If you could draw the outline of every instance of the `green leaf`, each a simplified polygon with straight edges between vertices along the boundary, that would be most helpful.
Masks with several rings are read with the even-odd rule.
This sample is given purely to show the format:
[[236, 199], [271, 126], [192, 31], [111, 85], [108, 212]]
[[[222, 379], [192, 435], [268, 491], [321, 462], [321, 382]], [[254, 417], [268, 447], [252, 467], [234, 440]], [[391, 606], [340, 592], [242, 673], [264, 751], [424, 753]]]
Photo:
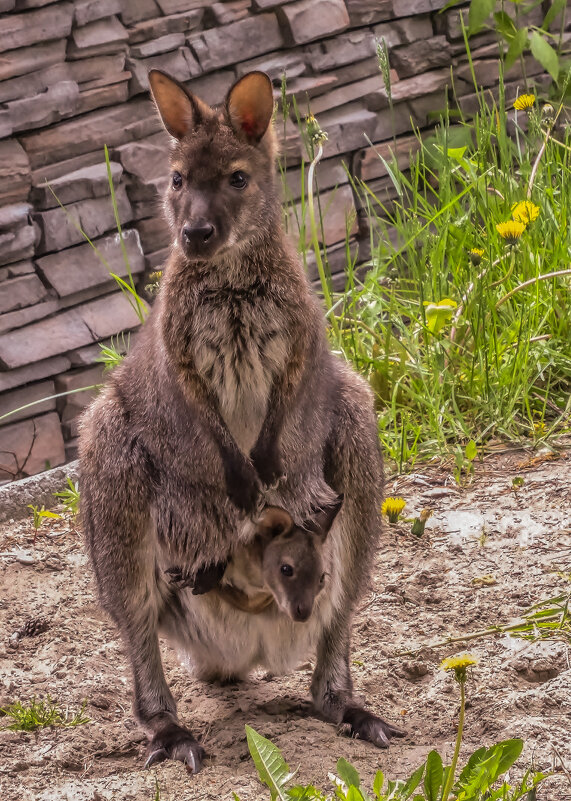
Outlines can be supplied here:
[[439, 797], [439, 792], [442, 784], [443, 774], [443, 767], [441, 758], [437, 751], [433, 750], [428, 755], [426, 762], [426, 771], [424, 779], [424, 789], [427, 797], [427, 801], [438, 801]]
[[401, 790], [402, 797], [407, 800], [413, 793], [419, 784], [422, 778], [424, 771], [426, 765], [422, 764], [413, 773], [405, 783]]
[[515, 762], [519, 757], [522, 751], [524, 743], [522, 739], [516, 738], [497, 743], [495, 748], [499, 750], [501, 754], [500, 761], [498, 767], [498, 771], [493, 781], [499, 776], [506, 772]]
[[528, 28], [524, 27], [518, 31], [511, 40], [505, 59], [505, 70], [510, 69], [526, 47], [528, 46]]
[[496, 4], [495, 0], [472, 0], [469, 11], [469, 16], [468, 37], [480, 31], [484, 23], [492, 13]]
[[261, 781], [269, 787], [272, 800], [288, 801], [288, 793], [286, 789], [286, 785], [293, 775], [290, 771], [278, 748], [269, 740], [260, 735], [247, 724], [245, 727], [249, 749]]
[[383, 771], [380, 770], [376, 773], [373, 785], [373, 793], [379, 798], [381, 795], [384, 782], [384, 776]]
[[542, 30], [548, 30], [551, 24], [559, 14], [563, 12], [566, 6], [567, 0], [552, 0], [552, 4], [547, 12], [542, 25]]
[[469, 757], [468, 761], [462, 770], [457, 781], [457, 786], [462, 787], [472, 772], [480, 763], [485, 757], [487, 750], [485, 746], [478, 749]]
[[541, 35], [535, 30], [530, 37], [530, 44], [532, 55], [544, 68], [551, 76], [555, 82], [559, 74], [559, 59], [557, 53]]
[[476, 458], [477, 454], [477, 449], [476, 444], [474, 440], [470, 440], [466, 447], [465, 451], [465, 455], [468, 460], [472, 461]]
[[504, 11], [499, 11], [494, 14], [495, 21], [497, 30], [506, 41], [510, 42], [512, 38], [516, 35], [517, 29], [511, 17]]
[[353, 786], [359, 788], [360, 784], [360, 777], [358, 772], [348, 761], [343, 758], [340, 758], [337, 763], [337, 773], [339, 777], [348, 787]]

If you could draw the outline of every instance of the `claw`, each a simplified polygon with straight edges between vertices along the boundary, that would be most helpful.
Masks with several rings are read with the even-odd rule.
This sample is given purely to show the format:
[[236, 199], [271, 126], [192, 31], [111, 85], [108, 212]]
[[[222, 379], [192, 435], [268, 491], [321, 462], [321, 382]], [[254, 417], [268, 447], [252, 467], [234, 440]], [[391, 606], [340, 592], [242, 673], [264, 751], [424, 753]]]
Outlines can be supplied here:
[[205, 755], [204, 750], [194, 737], [190, 731], [175, 723], [170, 723], [156, 733], [149, 745], [149, 755], [145, 763], [146, 768], [150, 767], [167, 759], [173, 759], [183, 762], [192, 773], [198, 773], [202, 767], [202, 761]]
[[345, 710], [342, 723], [349, 724], [351, 736], [368, 741], [380, 748], [388, 748], [391, 737], [404, 737], [406, 733], [386, 722], [379, 717], [365, 710], [355, 707], [351, 707]]
[[143, 768], [148, 769], [153, 765], [164, 761], [168, 759], [168, 754], [164, 748], [160, 748], [153, 751], [148, 757]]

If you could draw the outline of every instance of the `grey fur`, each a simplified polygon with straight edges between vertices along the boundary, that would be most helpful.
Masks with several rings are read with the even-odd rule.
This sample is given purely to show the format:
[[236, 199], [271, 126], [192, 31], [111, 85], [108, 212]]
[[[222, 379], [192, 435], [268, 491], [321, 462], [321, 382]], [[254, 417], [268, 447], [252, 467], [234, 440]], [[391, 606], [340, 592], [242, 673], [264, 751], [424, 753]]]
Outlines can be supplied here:
[[[177, 719], [176, 705], [165, 680], [159, 650], [158, 633], [167, 635], [203, 678], [244, 676], [259, 663], [274, 673], [287, 672], [313, 648], [318, 656], [311, 689], [316, 709], [335, 724], [348, 723], [353, 733], [385, 747], [396, 730], [353, 702], [349, 660], [351, 618], [357, 602], [366, 587], [380, 530], [383, 472], [371, 392], [365, 381], [330, 351], [325, 336], [322, 310], [311, 290], [298, 259], [281, 228], [271, 127], [255, 141], [240, 132], [241, 105], [255, 104], [264, 84], [258, 72], [245, 77], [230, 92], [226, 109], [213, 113], [168, 77], [156, 73], [151, 82], [161, 113], [177, 131], [189, 119], [180, 140], [173, 143], [172, 168], [185, 171], [185, 190], [169, 189], [165, 206], [173, 231], [173, 247], [157, 300], [135, 346], [83, 418], [81, 439], [82, 513], [88, 547], [103, 604], [117, 624], [127, 648], [133, 672], [136, 715], [150, 737], [149, 764], [169, 757], [184, 761], [199, 771], [204, 751]], [[165, 571], [175, 563], [190, 573], [226, 559], [252, 542], [256, 527], [241, 512], [256, 503], [262, 486], [285, 474], [275, 489], [266, 491], [267, 502], [287, 509], [298, 526], [343, 493], [345, 501], [327, 539], [329, 576], [307, 623], [296, 623], [274, 607], [256, 616], [231, 607], [215, 594], [197, 595], [169, 583]], [[181, 223], [193, 225], [195, 208], [200, 208], [200, 219], [215, 220], [215, 243], [181, 244]], [[218, 218], [216, 209], [238, 157], [251, 178], [246, 195], [229, 195]]]

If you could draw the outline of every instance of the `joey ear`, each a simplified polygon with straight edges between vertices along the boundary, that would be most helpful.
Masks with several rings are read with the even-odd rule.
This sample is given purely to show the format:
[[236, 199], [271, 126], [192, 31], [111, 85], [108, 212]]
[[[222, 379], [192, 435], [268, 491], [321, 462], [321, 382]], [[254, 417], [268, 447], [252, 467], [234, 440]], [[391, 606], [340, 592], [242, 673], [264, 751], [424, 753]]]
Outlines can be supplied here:
[[245, 75], [233, 85], [228, 94], [226, 101], [226, 107], [228, 118], [232, 127], [237, 135], [251, 144], [257, 144], [265, 133], [272, 117], [274, 105], [271, 79], [266, 74], [260, 71], [253, 71]]
[[273, 506], [266, 506], [263, 510], [256, 524], [257, 529], [259, 534], [266, 537], [273, 537], [285, 533], [293, 527], [293, 520], [287, 511], [281, 507]]
[[303, 527], [309, 531], [317, 534], [325, 539], [331, 528], [343, 504], [344, 496], [340, 494], [331, 504], [317, 510], [310, 519], [305, 522]]
[[190, 133], [199, 121], [207, 114], [212, 114], [211, 109], [203, 102], [189, 94], [183, 85], [161, 71], [153, 69], [149, 73], [149, 80], [151, 92], [165, 128], [170, 135], [180, 140]]

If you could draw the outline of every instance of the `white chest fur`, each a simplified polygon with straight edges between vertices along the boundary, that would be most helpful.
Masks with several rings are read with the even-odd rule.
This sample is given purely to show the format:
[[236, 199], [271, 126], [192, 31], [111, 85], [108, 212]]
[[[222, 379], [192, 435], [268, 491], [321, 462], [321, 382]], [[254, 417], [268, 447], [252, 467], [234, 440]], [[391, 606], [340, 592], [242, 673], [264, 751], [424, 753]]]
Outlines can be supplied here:
[[233, 437], [243, 452], [249, 453], [256, 441], [267, 412], [270, 393], [275, 376], [285, 368], [288, 351], [284, 322], [279, 309], [265, 298], [261, 301], [258, 293], [248, 290], [211, 291], [204, 292], [193, 322], [193, 353], [196, 369], [218, 397], [221, 413]]

